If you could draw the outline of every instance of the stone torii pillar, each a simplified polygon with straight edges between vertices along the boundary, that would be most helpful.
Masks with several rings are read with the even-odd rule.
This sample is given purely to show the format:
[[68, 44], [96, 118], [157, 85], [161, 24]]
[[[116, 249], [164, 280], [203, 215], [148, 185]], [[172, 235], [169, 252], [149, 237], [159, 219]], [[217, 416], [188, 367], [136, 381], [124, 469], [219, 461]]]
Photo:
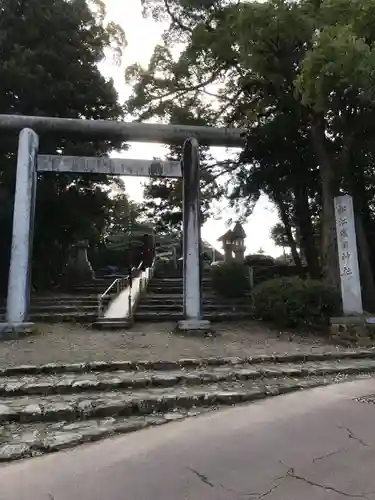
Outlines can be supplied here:
[[202, 313], [201, 284], [201, 236], [200, 232], [201, 224], [200, 201], [200, 174], [199, 145], [197, 140], [193, 138], [185, 141], [183, 149], [182, 161], [183, 185], [183, 300], [184, 320], [178, 322], [177, 330], [185, 332], [199, 332], [204, 333], [210, 330], [210, 321], [203, 320]]
[[14, 205], [12, 238], [11, 257], [9, 273], [6, 319], [7, 323], [0, 327], [0, 333], [14, 330], [18, 328], [27, 329], [30, 325], [26, 322], [30, 296], [30, 263], [32, 251], [32, 237], [34, 222], [36, 187], [37, 178], [36, 165], [39, 139], [36, 133], [30, 129], [24, 129], [20, 131], [17, 162], [17, 172]]

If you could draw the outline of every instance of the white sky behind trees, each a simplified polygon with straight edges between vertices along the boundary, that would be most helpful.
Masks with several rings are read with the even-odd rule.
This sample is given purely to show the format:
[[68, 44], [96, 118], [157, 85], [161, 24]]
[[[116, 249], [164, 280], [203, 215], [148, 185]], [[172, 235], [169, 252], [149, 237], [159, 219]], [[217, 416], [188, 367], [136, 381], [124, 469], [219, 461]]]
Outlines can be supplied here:
[[[100, 68], [105, 77], [112, 77], [119, 94], [121, 101], [125, 101], [131, 93], [131, 87], [125, 85], [124, 76], [125, 67], [137, 62], [144, 66], [148, 64], [154, 48], [160, 41], [162, 33], [167, 26], [142, 17], [141, 0], [106, 0], [108, 17], [122, 26], [126, 34], [128, 45], [125, 49], [122, 66], [117, 65], [109, 59], [101, 64]], [[244, 227], [247, 236], [246, 243], [246, 253], [255, 253], [262, 247], [266, 254], [277, 256], [282, 253], [281, 249], [275, 246], [270, 237], [270, 230], [279, 221], [275, 208], [266, 198], [262, 197]], [[235, 218], [235, 214], [223, 203], [219, 207], [221, 214], [205, 223], [202, 229], [202, 237], [219, 250], [221, 245], [216, 241], [227, 229], [226, 222], [230, 217]], [[128, 151], [116, 152], [115, 156], [144, 159], [151, 159], [155, 157], [164, 157], [166, 150], [165, 146], [155, 144], [131, 143]], [[124, 177], [128, 198], [140, 202], [143, 198], [143, 178]], [[227, 159], [228, 155], [224, 148], [212, 148], [212, 155], [219, 160]]]

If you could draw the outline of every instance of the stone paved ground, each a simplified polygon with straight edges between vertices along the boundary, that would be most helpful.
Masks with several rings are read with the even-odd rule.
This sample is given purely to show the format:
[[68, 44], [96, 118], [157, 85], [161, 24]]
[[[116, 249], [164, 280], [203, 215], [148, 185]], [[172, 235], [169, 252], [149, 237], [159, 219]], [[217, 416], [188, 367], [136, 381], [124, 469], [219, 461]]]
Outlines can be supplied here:
[[51, 364], [39, 368], [30, 366], [4, 369], [0, 378], [0, 462], [36, 456], [122, 433], [130, 432], [152, 425], [160, 425], [173, 420], [191, 417], [229, 405], [254, 401], [262, 398], [317, 386], [371, 376], [375, 373], [375, 352], [359, 352], [355, 353], [334, 353], [322, 355], [310, 355], [309, 360], [300, 355], [274, 357], [246, 360], [242, 358], [213, 359], [202, 361], [187, 360], [183, 363], [133, 363], [119, 362], [113, 365], [99, 362], [90, 365], [78, 364], [64, 366]]
[[209, 338], [190, 338], [173, 334], [174, 323], [139, 324], [127, 331], [96, 331], [82, 325], [64, 324], [39, 325], [39, 332], [31, 337], [0, 342], [0, 462], [36, 456], [114, 435], [197, 415], [210, 410], [324, 384], [336, 383], [358, 377], [372, 376], [375, 372], [375, 349], [364, 352], [335, 346], [323, 338], [278, 332], [254, 322], [215, 325], [220, 336]]
[[[60, 397], [58, 401], [49, 401], [48, 411], [53, 412], [57, 410], [61, 412], [60, 419], [50, 418], [41, 422], [40, 413], [34, 413], [35, 420], [14, 421], [11, 415], [3, 413], [4, 418], [10, 417], [0, 427], [0, 463], [28, 457], [33, 457], [105, 438], [113, 435], [131, 432], [153, 425], [165, 424], [173, 420], [193, 417], [208, 411], [214, 411], [229, 405], [252, 401], [293, 391], [329, 384], [352, 380], [353, 376], [340, 374], [335, 376], [312, 376], [303, 380], [297, 380], [289, 377], [277, 378], [270, 378], [266, 380], [213, 384], [208, 386], [176, 389], [151, 389], [147, 392], [135, 394], [127, 393], [96, 394], [95, 400], [96, 410], [75, 421], [69, 413], [69, 408], [72, 404], [71, 396], [64, 401], [64, 397]], [[122, 407], [135, 409], [134, 403], [138, 396], [139, 403], [137, 414], [131, 414], [121, 411]], [[39, 404], [35, 401], [24, 408], [30, 417], [37, 408]], [[77, 404], [84, 403], [80, 409], [83, 413], [90, 403], [87, 399], [81, 399]], [[356, 375], [356, 378], [364, 378], [370, 375]], [[148, 406], [151, 401], [153, 406]]]
[[96, 361], [157, 359], [176, 360], [183, 358], [200, 358], [214, 356], [236, 356], [245, 357], [261, 354], [308, 352], [344, 351], [347, 349], [329, 344], [327, 340], [313, 336], [309, 337], [296, 334], [281, 333], [254, 322], [244, 323], [220, 323], [214, 326], [220, 336], [212, 338], [189, 338], [173, 334], [174, 323], [138, 324], [126, 331], [97, 331], [79, 324], [38, 324], [39, 333], [30, 337], [0, 342], [0, 368], [26, 364], [40, 365], [50, 362], [59, 362], [66, 363]]

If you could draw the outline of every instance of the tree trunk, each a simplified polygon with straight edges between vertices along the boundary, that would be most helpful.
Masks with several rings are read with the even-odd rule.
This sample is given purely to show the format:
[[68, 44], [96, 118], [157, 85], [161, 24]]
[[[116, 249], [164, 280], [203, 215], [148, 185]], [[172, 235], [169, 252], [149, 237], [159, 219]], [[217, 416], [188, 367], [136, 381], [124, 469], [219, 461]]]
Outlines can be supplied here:
[[276, 195], [274, 198], [277, 205], [279, 209], [280, 216], [283, 224], [285, 228], [285, 232], [287, 239], [289, 245], [291, 249], [292, 256], [299, 273], [302, 274], [303, 268], [302, 262], [300, 257], [295, 239], [294, 240], [290, 219], [285, 208], [285, 206], [280, 196]]
[[358, 254], [361, 284], [363, 304], [364, 309], [369, 312], [375, 312], [375, 287], [370, 256], [369, 247], [364, 229], [362, 215], [355, 215], [356, 235], [358, 250]]
[[373, 222], [369, 208], [369, 200], [366, 191], [366, 182], [362, 170], [357, 169], [355, 176], [351, 181], [350, 190], [353, 196], [353, 200], [356, 225], [356, 234], [357, 238], [358, 254], [363, 303], [365, 310], [371, 312], [375, 312], [375, 287], [373, 269], [371, 258], [375, 249], [372, 246]]
[[321, 272], [317, 248], [314, 236], [314, 229], [312, 224], [307, 190], [305, 186], [298, 186], [295, 190], [295, 201], [296, 221], [298, 225], [300, 236], [301, 249], [302, 249], [311, 278], [318, 279], [321, 277]]
[[322, 122], [316, 121], [312, 126], [312, 143], [318, 159], [320, 174], [322, 186], [322, 266], [323, 276], [326, 282], [333, 287], [338, 290], [340, 289], [340, 282], [337, 243], [334, 204], [333, 199], [336, 193], [335, 173], [325, 144], [326, 142], [324, 127]]

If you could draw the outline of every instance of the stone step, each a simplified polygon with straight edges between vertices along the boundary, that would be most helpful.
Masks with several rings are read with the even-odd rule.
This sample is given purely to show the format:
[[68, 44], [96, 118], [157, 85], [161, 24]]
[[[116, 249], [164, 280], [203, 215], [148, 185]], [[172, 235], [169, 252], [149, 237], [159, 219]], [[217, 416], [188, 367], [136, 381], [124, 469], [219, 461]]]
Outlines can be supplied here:
[[[138, 305], [136, 309], [137, 313], [149, 312], [160, 313], [158, 312], [178, 311], [182, 311], [183, 307], [182, 302], [173, 304], [172, 303], [166, 304], [159, 304], [149, 303], [145, 301], [141, 301]], [[251, 309], [249, 304], [241, 304], [235, 305], [231, 304], [209, 303], [203, 302], [202, 306], [204, 311], [226, 311], [224, 312], [241, 311], [246, 312]]]
[[122, 278], [127, 275], [127, 273], [117, 274], [106, 274], [96, 273], [96, 277], [95, 282], [100, 281], [112, 282], [116, 279]]
[[218, 406], [214, 408], [200, 407], [189, 410], [184, 408], [175, 408], [172, 412], [158, 413], [154, 412], [154, 414], [125, 417], [112, 417], [82, 420], [73, 422], [60, 421], [54, 422], [13, 423], [2, 425], [2, 437], [0, 443], [0, 463], [8, 463], [15, 460], [35, 457], [71, 448], [81, 444], [90, 443], [103, 439], [136, 431], [152, 426], [162, 425], [172, 421], [193, 417], [206, 412], [221, 408]]
[[[146, 294], [144, 294], [142, 300], [146, 300], [151, 302], [160, 303], [170, 303], [182, 302], [183, 298], [183, 293], [168, 294], [154, 294], [149, 292], [149, 289]], [[203, 300], [209, 302], [222, 302], [227, 304], [232, 303], [246, 303], [248, 304], [251, 300], [251, 296], [247, 296], [234, 298], [230, 298], [224, 297], [217, 295], [210, 291], [205, 291], [202, 295]]]
[[7, 421], [1, 422], [0, 461], [4, 463], [19, 459], [38, 456], [102, 439], [110, 436], [132, 432], [151, 426], [165, 424], [172, 421], [191, 418], [206, 412], [219, 410], [237, 403], [248, 403], [269, 397], [325, 385], [337, 381], [334, 377], [328, 378], [316, 377], [310, 380], [267, 380], [267, 384], [254, 382], [246, 387], [218, 386], [197, 389], [191, 388], [187, 391], [174, 393], [169, 389], [168, 394], [164, 391], [133, 394], [129, 395], [112, 393], [112, 398], [107, 399], [105, 394], [95, 395], [93, 399], [58, 401], [53, 400], [33, 403], [26, 406], [16, 405], [15, 408], [3, 407], [3, 413], [7, 413]]
[[90, 305], [97, 304], [99, 299], [99, 295], [95, 295], [91, 297], [65, 297], [67, 298], [54, 297], [38, 299], [31, 299], [31, 306], [48, 306], [52, 304], [56, 304], [77, 305], [77, 306], [84, 305]]
[[[147, 289], [147, 293], [157, 295], [161, 294], [162, 295], [166, 295], [171, 294], [175, 295], [180, 294], [182, 295], [183, 291], [183, 288], [173, 287], [160, 287], [148, 286]], [[206, 291], [211, 291], [211, 289], [209, 288], [203, 288], [203, 292]]]
[[[141, 303], [153, 304], [157, 305], [178, 304], [182, 305], [183, 301], [183, 294], [167, 295], [160, 295], [146, 294], [141, 298]], [[242, 305], [248, 305], [252, 303], [249, 297], [240, 297], [236, 299], [229, 299], [218, 296], [208, 295], [203, 294], [202, 300], [204, 304], [215, 304], [231, 306]]]
[[[99, 294], [76, 295], [72, 295], [57, 295], [35, 296], [31, 296], [31, 306], [47, 305], [59, 303], [64, 304], [91, 305], [94, 303], [98, 303], [99, 298]], [[103, 299], [109, 301], [116, 296], [116, 294], [109, 294]], [[0, 302], [1, 307], [5, 307], [5, 300]]]
[[[154, 312], [139, 311], [139, 313], [137, 308], [134, 314], [134, 320], [140, 322], [156, 322], [160, 321], [165, 322], [183, 320], [183, 313], [178, 311]], [[253, 315], [249, 312], [246, 313], [242, 312], [224, 312], [223, 313], [219, 312], [207, 312], [203, 314], [203, 318], [212, 321], [237, 321], [249, 319], [253, 319]]]
[[76, 363], [50, 363], [39, 365], [29, 365], [9, 366], [5, 368], [0, 368], [0, 377], [7, 377], [37, 375], [50, 375], [72, 373], [76, 374], [96, 372], [138, 371], [153, 371], [162, 372], [191, 369], [206, 369], [210, 367], [240, 366], [246, 364], [271, 364], [275, 366], [281, 366], [286, 363], [299, 364], [304, 365], [311, 362], [322, 362], [326, 363], [337, 362], [342, 362], [375, 360], [375, 347], [365, 349], [337, 350], [333, 347], [331, 351], [317, 352], [298, 352], [279, 354], [257, 354], [253, 356], [241, 357], [236, 356], [191, 358], [183, 358], [176, 360], [149, 360], [131, 361], [127, 360], [107, 361], [96, 361]]
[[[96, 418], [141, 415], [170, 411], [177, 407], [190, 409], [196, 406], [230, 405], [251, 401], [274, 393], [267, 386], [286, 387], [286, 379], [289, 384], [285, 391], [302, 388], [304, 384], [291, 378], [287, 379], [272, 378], [261, 380], [236, 382], [236, 381], [194, 386], [178, 386], [177, 390], [173, 390], [169, 387], [104, 392], [98, 391], [60, 395], [40, 395], [0, 398], [0, 417], [2, 424], [16, 422], [53, 422], [61, 420], [70, 422]], [[320, 380], [316, 384], [322, 384]]]
[[109, 283], [108, 286], [88, 285], [86, 286], [82, 285], [78, 286], [73, 289], [76, 293], [84, 294], [88, 294], [92, 295], [96, 294], [101, 294], [105, 292], [106, 290], [110, 285]]
[[95, 287], [97, 286], [106, 287], [110, 285], [117, 279], [122, 278], [120, 277], [110, 277], [112, 278], [104, 279], [98, 279], [93, 281], [87, 282], [78, 283], [74, 288], [77, 286], [80, 287]]
[[[173, 277], [169, 278], [153, 277], [152, 280], [152, 282], [163, 283], [183, 283], [183, 277]], [[212, 281], [208, 278], [203, 276], [202, 281], [203, 282], [209, 282]]]
[[237, 403], [251, 402], [266, 397], [328, 384], [368, 377], [375, 372], [375, 350], [346, 351], [334, 351], [327, 353], [298, 353], [277, 356], [267, 355], [250, 358], [221, 358], [187, 359], [176, 361], [123, 361], [80, 363], [67, 365], [51, 363], [43, 366], [23, 366], [0, 369], [0, 461], [5, 462], [15, 459], [35, 456], [110, 436], [193, 416]]
[[124, 318], [105, 318], [101, 317], [96, 319], [92, 326], [96, 329], [101, 330], [111, 330], [126, 329], [130, 327], [133, 323], [132, 319]]
[[63, 322], [91, 323], [96, 320], [97, 316], [97, 308], [94, 312], [84, 312], [56, 313], [50, 312], [30, 313], [29, 317], [29, 321], [34, 322], [56, 323]]
[[113, 283], [111, 282], [107, 283], [99, 284], [82, 284], [72, 287], [71, 292], [73, 294], [78, 294], [91, 295], [100, 293], [104, 293], [104, 291]]
[[[152, 283], [156, 283], [162, 285], [162, 284], [173, 285], [171, 284], [178, 285], [183, 284], [183, 278], [173, 279], [169, 279], [157, 278], [153, 277], [151, 281]], [[200, 281], [203, 283], [211, 283], [211, 280], [206, 278], [204, 278]]]
[[[154, 288], [152, 287], [159, 288], [164, 288], [168, 289], [173, 288], [183, 288], [183, 282], [172, 283], [158, 282], [154, 282], [152, 279], [149, 283], [149, 287]], [[211, 283], [207, 282], [203, 282], [202, 285], [203, 288], [209, 288], [211, 287]]]
[[[58, 312], [81, 311], [91, 311], [98, 307], [98, 298], [96, 301], [86, 302], [81, 301], [77, 302], [56, 302], [36, 303], [32, 303], [30, 307], [30, 313], [49, 312]], [[5, 307], [0, 307], [0, 311], [5, 312]]]
[[124, 389], [139, 389], [156, 387], [193, 386], [223, 382], [256, 380], [267, 378], [289, 377], [298, 378], [313, 376], [334, 375], [342, 373], [352, 374], [375, 373], [375, 359], [355, 359], [343, 360], [337, 359], [323, 362], [309, 361], [304, 363], [288, 362], [281, 363], [273, 362], [243, 363], [235, 365], [207, 366], [202, 366], [186, 368], [181, 367], [171, 370], [160, 370], [156, 369], [142, 370], [91, 371], [83, 372], [68, 371], [61, 373], [54, 373], [50, 374], [42, 373], [7, 376], [0, 376], [0, 398], [33, 395], [46, 396], [56, 394], [64, 394], [117, 391]]
[[60, 314], [81, 313], [94, 313], [98, 311], [98, 304], [94, 304], [84, 305], [68, 304], [34, 305], [32, 304], [30, 308], [30, 314], [55, 314], [62, 313]]
[[[91, 299], [80, 299], [76, 300], [66, 299], [62, 299], [32, 300], [30, 305], [30, 309], [33, 310], [45, 309], [47, 311], [53, 308], [61, 308], [70, 307], [74, 308], [97, 307], [99, 302], [99, 297], [97, 296]], [[103, 303], [107, 303], [115, 297], [111, 296], [107, 296], [103, 299]], [[0, 310], [5, 310], [5, 305], [0, 306]]]
[[[183, 288], [183, 282], [182, 280], [178, 282], [168, 282], [152, 280], [148, 283], [150, 287], [161, 288]], [[207, 281], [203, 281], [202, 283], [202, 287], [205, 288], [209, 288], [211, 287], [211, 283]]]

